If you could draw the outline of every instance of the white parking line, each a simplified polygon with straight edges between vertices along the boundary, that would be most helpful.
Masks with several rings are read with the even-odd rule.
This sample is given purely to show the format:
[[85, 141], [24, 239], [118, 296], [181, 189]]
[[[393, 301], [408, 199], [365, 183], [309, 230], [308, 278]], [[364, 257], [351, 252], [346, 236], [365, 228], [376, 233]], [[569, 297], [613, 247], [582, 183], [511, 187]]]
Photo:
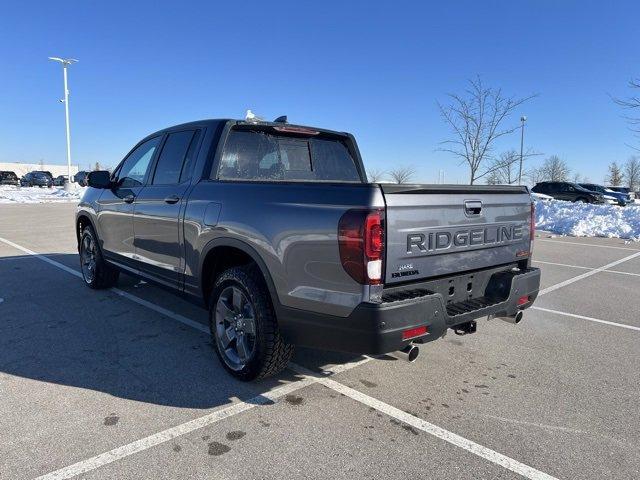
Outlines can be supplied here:
[[317, 382], [360, 403], [376, 410], [404, 423], [456, 446], [531, 480], [552, 480], [556, 478], [468, 439], [440, 427], [408, 413], [329, 378], [323, 378], [319, 377], [303, 367], [294, 364], [290, 367], [295, 371], [309, 378], [315, 378]]
[[[533, 260], [533, 263], [537, 263], [541, 264], [566, 267], [578, 269], [589, 270], [594, 270], [594, 267], [587, 267], [560, 263], [535, 260]], [[634, 276], [640, 276], [640, 274], [636, 273], [628, 272], [613, 270], [603, 270], [603, 273], [610, 273], [627, 275]]]
[[606, 245], [598, 245], [580, 242], [564, 241], [559, 241], [543, 239], [537, 239], [534, 241], [539, 242], [552, 243], [559, 244], [576, 245], [589, 247], [600, 248], [604, 248], [624, 250], [637, 251], [639, 250], [635, 248], [625, 247]]
[[540, 307], [534, 305], [530, 308], [532, 309], [546, 312], [580, 319], [622, 328], [638, 331], [640, 331], [640, 327], [633, 326], [625, 324], [613, 322], [605, 320], [598, 319], [591, 317], [574, 314]]
[[636, 253], [610, 263], [601, 267], [596, 268], [585, 273], [556, 284], [548, 287], [539, 291], [538, 297], [554, 291], [558, 289], [576, 282], [583, 279], [591, 276], [632, 259], [640, 256], [640, 251], [637, 251]]

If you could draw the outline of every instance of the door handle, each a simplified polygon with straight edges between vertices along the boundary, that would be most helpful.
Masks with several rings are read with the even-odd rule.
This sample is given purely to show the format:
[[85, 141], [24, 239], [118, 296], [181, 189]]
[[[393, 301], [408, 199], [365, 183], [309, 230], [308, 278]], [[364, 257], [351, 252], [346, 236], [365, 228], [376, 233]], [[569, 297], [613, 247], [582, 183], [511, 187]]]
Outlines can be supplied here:
[[170, 195], [164, 199], [165, 202], [169, 204], [173, 204], [177, 203], [180, 199], [180, 197], [176, 195]]
[[134, 202], [135, 198], [135, 196], [131, 194], [129, 194], [123, 198], [124, 202], [130, 204]]

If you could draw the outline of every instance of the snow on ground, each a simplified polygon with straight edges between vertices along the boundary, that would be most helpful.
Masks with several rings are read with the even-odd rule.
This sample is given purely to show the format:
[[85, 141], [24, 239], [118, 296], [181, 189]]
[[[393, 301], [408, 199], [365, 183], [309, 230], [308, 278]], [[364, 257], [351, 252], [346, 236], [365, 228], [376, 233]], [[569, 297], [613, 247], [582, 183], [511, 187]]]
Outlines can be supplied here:
[[47, 188], [33, 187], [20, 187], [4, 185], [0, 187], [0, 204], [29, 203], [69, 202], [78, 202], [87, 187], [77, 187], [72, 191], [66, 192], [60, 187]]
[[640, 205], [636, 204], [621, 207], [614, 205], [598, 205], [560, 201], [543, 202], [536, 201], [536, 228], [559, 234], [577, 236], [593, 236], [629, 239], [640, 241]]

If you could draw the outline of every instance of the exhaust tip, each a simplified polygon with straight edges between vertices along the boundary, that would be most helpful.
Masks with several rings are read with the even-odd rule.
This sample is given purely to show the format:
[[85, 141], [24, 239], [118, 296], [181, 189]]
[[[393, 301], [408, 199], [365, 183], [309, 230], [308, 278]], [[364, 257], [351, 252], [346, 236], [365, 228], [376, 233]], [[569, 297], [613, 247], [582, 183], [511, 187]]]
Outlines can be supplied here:
[[415, 346], [416, 345], [411, 345], [408, 352], [407, 357], [407, 361], [409, 362], [413, 362], [418, 358], [419, 354], [419, 347]]
[[523, 318], [523, 313], [522, 311], [518, 311], [515, 316], [514, 319], [515, 324], [517, 324], [521, 322]]
[[410, 363], [414, 362], [418, 357], [419, 353], [419, 349], [415, 344], [410, 344], [405, 347], [401, 350], [393, 352], [388, 353], [387, 355], [396, 359], [406, 361]]

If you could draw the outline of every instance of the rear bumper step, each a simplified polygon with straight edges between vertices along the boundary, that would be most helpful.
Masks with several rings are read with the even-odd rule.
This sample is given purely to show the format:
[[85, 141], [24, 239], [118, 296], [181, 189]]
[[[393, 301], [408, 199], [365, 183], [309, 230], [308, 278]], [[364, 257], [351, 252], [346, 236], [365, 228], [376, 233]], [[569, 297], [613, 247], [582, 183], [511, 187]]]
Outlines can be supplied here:
[[[348, 318], [339, 317], [286, 308], [282, 308], [278, 315], [281, 330], [286, 340], [292, 343], [315, 348], [364, 354], [382, 354], [401, 350], [417, 339], [403, 340], [403, 331], [422, 326], [427, 326], [427, 334], [418, 338], [422, 343], [438, 339], [450, 328], [485, 316], [502, 317], [514, 316], [518, 311], [531, 306], [538, 293], [540, 282], [540, 269], [531, 268], [517, 272], [502, 272], [498, 288], [488, 288], [487, 294], [483, 297], [456, 303], [447, 304], [442, 294], [422, 289], [405, 290], [403, 294], [395, 291], [388, 297], [385, 293], [383, 304], [364, 303], [357, 306]], [[518, 305], [518, 300], [526, 295], [529, 301], [525, 304]]]

